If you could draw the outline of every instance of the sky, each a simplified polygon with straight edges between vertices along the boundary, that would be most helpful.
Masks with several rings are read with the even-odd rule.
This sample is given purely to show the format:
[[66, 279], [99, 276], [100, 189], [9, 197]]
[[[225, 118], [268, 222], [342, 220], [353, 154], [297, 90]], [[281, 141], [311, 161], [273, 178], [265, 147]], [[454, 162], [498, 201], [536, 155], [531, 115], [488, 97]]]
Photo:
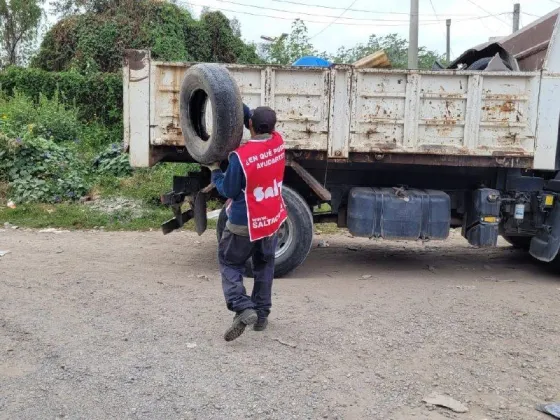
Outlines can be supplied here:
[[[384, 1], [366, 0], [180, 0], [176, 2], [185, 5], [198, 17], [203, 6], [222, 11], [229, 18], [236, 18], [240, 21], [243, 38], [248, 41], [262, 42], [261, 35], [273, 37], [290, 32], [291, 24], [297, 17], [305, 22], [314, 45], [318, 51], [335, 52], [339, 46], [351, 47], [360, 42], [366, 42], [371, 34], [382, 35], [397, 33], [408, 40], [410, 0], [388, 0]], [[469, 48], [487, 41], [489, 37], [508, 35], [512, 30], [513, 3], [520, 3], [521, 11], [521, 27], [528, 24], [560, 6], [560, 0], [419, 0], [420, 16], [419, 45], [444, 54], [446, 46], [446, 19], [451, 19], [451, 58], [456, 57]], [[319, 4], [324, 7], [312, 7]]]

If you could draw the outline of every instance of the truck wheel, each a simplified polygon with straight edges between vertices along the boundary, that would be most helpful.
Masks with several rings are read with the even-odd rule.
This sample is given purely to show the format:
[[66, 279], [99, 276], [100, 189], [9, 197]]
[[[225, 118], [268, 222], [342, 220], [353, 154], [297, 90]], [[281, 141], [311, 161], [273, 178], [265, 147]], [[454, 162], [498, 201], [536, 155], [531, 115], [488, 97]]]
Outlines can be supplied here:
[[514, 236], [502, 235], [503, 238], [510, 244], [515, 248], [517, 248], [525, 250], [529, 250], [532, 237], [524, 236]]
[[[275, 266], [275, 277], [278, 278], [286, 275], [302, 264], [311, 249], [313, 237], [313, 217], [309, 207], [303, 198], [297, 192], [286, 186], [282, 186], [282, 193], [288, 212], [288, 218], [278, 232], [278, 243], [276, 251]], [[220, 240], [227, 221], [227, 216], [224, 208], [220, 213], [217, 224], [217, 233], [218, 241]], [[253, 277], [251, 264], [249, 261], [246, 268], [246, 277]]]
[[[239, 146], [243, 133], [243, 105], [238, 86], [227, 69], [219, 64], [198, 64], [191, 67], [187, 72], [182, 83], [180, 95], [180, 122], [187, 150], [191, 157], [200, 163], [205, 164], [221, 161], [226, 159], [229, 153]], [[212, 128], [210, 134], [206, 122], [206, 112], [208, 99], [209, 100], [212, 117]]]

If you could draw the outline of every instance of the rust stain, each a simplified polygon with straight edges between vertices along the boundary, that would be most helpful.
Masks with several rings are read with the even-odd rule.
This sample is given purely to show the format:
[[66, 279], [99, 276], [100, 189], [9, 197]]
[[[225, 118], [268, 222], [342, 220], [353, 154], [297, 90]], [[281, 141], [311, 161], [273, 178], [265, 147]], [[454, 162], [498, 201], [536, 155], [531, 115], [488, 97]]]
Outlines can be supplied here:
[[448, 94], [442, 95], [443, 98], [450, 99], [463, 99], [463, 94], [459, 93], [450, 93]]
[[379, 130], [378, 132], [377, 128], [371, 128], [367, 130], [366, 133], [365, 132], [367, 138], [369, 139], [371, 135], [379, 133]]
[[181, 136], [182, 136], [182, 131], [181, 127], [175, 125], [172, 120], [165, 128], [165, 131], [166, 135]]
[[452, 127], [451, 127], [448, 125], [445, 125], [441, 126], [435, 126], [439, 136], [446, 137], [450, 135], [452, 131]]
[[507, 113], [511, 112], [515, 110], [515, 106], [514, 102], [510, 101], [506, 101], [501, 105], [500, 110], [502, 112]]
[[126, 50], [124, 60], [125, 64], [130, 68], [128, 69], [135, 71], [142, 70], [146, 64], [144, 60], [146, 56], [146, 52], [137, 50]]
[[389, 152], [394, 151], [397, 147], [396, 142], [392, 142], [394, 143], [386, 143], [376, 144], [376, 149], [382, 152]]
[[349, 158], [328, 159], [325, 151], [307, 150], [301, 151], [287, 151], [287, 156], [292, 155], [307, 160], [328, 160], [334, 162], [363, 162], [372, 163], [381, 160], [388, 163], [411, 164], [424, 164], [436, 166], [496, 167], [501, 166], [525, 168], [532, 168], [532, 164], [533, 160], [531, 154], [514, 156], [504, 156], [499, 162], [495, 159], [499, 156], [475, 156], [469, 155], [468, 151], [459, 149], [453, 148], [455, 154], [451, 155], [443, 148], [434, 147], [425, 149], [423, 153], [409, 154], [411, 153], [395, 153], [394, 149], [392, 153], [384, 154], [374, 151], [366, 153], [358, 152], [351, 146]]

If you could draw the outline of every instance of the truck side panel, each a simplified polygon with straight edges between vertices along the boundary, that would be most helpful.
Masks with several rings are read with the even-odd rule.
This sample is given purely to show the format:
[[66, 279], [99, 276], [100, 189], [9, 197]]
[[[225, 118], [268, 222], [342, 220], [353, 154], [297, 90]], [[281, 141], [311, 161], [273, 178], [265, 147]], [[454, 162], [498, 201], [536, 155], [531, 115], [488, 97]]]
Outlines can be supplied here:
[[[312, 70], [304, 71], [287, 68], [276, 68], [257, 66], [228, 66], [241, 91], [244, 102], [251, 107], [265, 105], [276, 109], [278, 117], [278, 129], [284, 134], [288, 148], [326, 151], [328, 139], [329, 89], [329, 72]], [[151, 119], [152, 130], [150, 139], [151, 145], [164, 146], [179, 146], [184, 145], [179, 118], [179, 94], [182, 80], [187, 69], [187, 64], [156, 62], [152, 64], [155, 70], [152, 85], [155, 99], [152, 106]], [[207, 124], [211, 130], [210, 122], [212, 118], [207, 118]]]
[[[253, 107], [264, 105], [274, 107], [278, 116], [278, 129], [285, 135], [287, 150], [318, 152], [329, 158], [344, 160], [355, 154], [367, 154], [381, 159], [385, 156], [451, 156], [465, 158], [486, 158], [489, 165], [530, 166], [537, 149], [539, 169], [555, 169], [550, 156], [556, 154], [557, 133], [550, 124], [541, 128], [537, 138], [537, 121], [541, 72], [407, 71], [367, 69], [357, 69], [347, 66], [335, 66], [329, 69], [293, 67], [226, 65], [239, 85], [244, 102]], [[179, 118], [179, 95], [182, 79], [190, 64], [150, 61], [148, 71], [125, 68], [125, 107], [129, 108], [125, 131], [135, 167], [154, 164], [157, 159], [146, 159], [144, 155], [150, 152], [150, 147], [182, 147], [184, 143]], [[540, 142], [546, 142], [546, 148], [540, 148]]]
[[505, 155], [532, 156], [534, 151], [536, 120], [530, 110], [536, 106], [538, 98], [539, 75], [497, 74], [488, 75], [440, 72], [424, 72], [419, 74], [389, 73], [369, 70], [359, 70], [354, 73], [352, 118], [349, 151], [362, 153], [377, 152], [480, 155]]

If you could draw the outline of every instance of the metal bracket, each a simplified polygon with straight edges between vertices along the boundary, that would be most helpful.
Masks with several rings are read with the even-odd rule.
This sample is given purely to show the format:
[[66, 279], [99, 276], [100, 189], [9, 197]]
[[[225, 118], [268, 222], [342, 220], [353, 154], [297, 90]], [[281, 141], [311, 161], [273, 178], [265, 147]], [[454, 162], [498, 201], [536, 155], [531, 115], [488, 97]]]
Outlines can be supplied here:
[[321, 200], [326, 201], [331, 201], [331, 193], [304, 168], [300, 164], [295, 161], [291, 159], [286, 159], [286, 165], [292, 168], [301, 178], [315, 193]]
[[[179, 209], [179, 214], [175, 217], [163, 223], [161, 227], [163, 234], [166, 235], [177, 229], [181, 228], [188, 221], [193, 218], [194, 214], [192, 209], [187, 210], [186, 212], [180, 213], [180, 206]], [[176, 214], [175, 209], [173, 209], [175, 214]]]

